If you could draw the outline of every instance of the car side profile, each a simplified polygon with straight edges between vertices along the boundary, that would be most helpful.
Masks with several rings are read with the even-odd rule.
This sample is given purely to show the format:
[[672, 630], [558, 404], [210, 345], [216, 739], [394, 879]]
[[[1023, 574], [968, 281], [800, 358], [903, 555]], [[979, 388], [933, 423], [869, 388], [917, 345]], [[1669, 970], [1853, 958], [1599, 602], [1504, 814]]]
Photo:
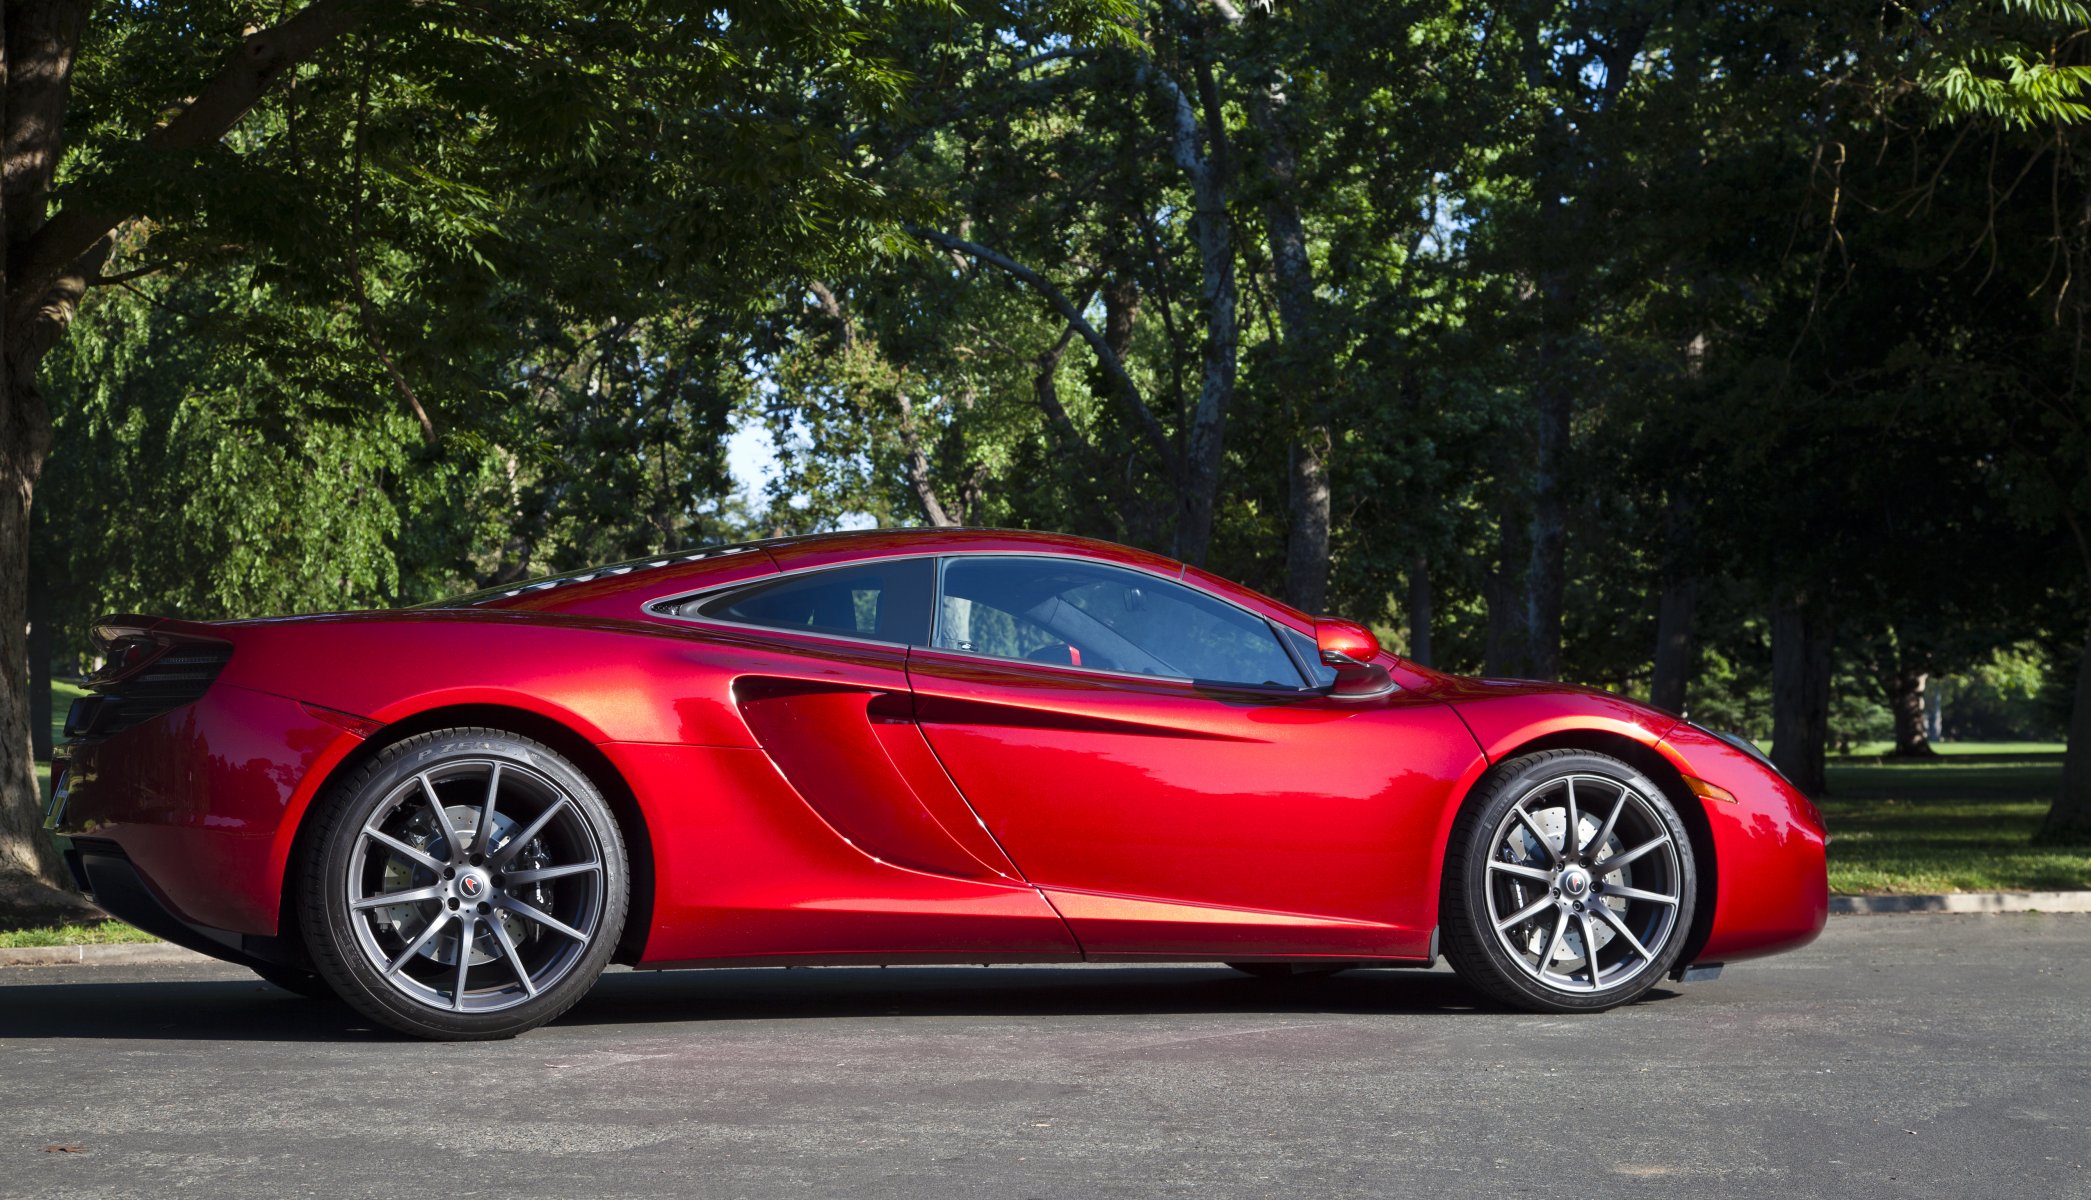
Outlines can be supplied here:
[[1450, 962], [1464, 980], [1503, 1003], [1540, 1012], [1603, 1010], [1659, 984], [1807, 943], [1824, 925], [1827, 897], [1821, 817], [1749, 744], [1599, 690], [1445, 675], [1387, 653], [1363, 626], [1310, 616], [1193, 567], [1114, 544], [1027, 531], [917, 530], [817, 535], [659, 556], [407, 610], [215, 622], [111, 616], [96, 629], [106, 663], [68, 717], [47, 824], [79, 882], [111, 914], [305, 994], [335, 994], [375, 1020], [423, 1038], [506, 1038], [558, 1016], [615, 960], [642, 968], [863, 963], [1221, 962], [1267, 976]]

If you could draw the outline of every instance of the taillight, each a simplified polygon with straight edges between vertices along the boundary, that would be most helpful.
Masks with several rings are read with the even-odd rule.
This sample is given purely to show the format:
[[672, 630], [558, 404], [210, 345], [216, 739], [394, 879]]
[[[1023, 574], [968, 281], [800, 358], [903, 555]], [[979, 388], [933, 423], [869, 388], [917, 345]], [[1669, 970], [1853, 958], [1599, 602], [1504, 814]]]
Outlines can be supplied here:
[[75, 701], [64, 724], [67, 738], [105, 737], [202, 698], [233, 653], [226, 643], [133, 635], [106, 643], [104, 665], [86, 683], [95, 694]]

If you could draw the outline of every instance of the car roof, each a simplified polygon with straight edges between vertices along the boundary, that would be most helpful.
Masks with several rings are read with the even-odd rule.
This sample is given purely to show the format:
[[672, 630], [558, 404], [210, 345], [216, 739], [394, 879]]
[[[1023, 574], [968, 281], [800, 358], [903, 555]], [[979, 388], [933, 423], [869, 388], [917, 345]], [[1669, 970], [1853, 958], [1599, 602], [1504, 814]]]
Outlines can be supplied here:
[[1182, 579], [1185, 565], [1158, 554], [1102, 540], [1042, 531], [944, 527], [850, 531], [805, 535], [691, 549], [580, 570], [489, 589], [425, 606], [431, 608], [472, 607], [621, 615], [635, 593], [651, 599], [783, 572], [878, 558], [920, 554], [996, 553], [1065, 554], [1124, 565]]

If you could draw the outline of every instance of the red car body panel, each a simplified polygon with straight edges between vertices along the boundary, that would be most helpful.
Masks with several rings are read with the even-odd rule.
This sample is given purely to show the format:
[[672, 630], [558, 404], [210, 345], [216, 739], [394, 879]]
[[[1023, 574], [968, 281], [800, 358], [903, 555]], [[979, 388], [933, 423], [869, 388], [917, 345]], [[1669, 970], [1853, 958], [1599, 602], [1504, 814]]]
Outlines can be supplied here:
[[283, 859], [300, 816], [322, 781], [362, 740], [314, 716], [295, 701], [221, 682], [201, 700], [127, 731], [124, 753], [73, 750], [64, 765], [69, 793], [63, 832], [117, 842], [178, 917], [197, 925], [238, 933], [274, 934], [278, 924]]
[[201, 699], [114, 734], [64, 748], [65, 802], [52, 824], [69, 846], [126, 856], [169, 911], [222, 943], [277, 936], [296, 837], [316, 796], [371, 745], [416, 728], [509, 721], [558, 735], [598, 758], [605, 791], [626, 797], [644, 895], [625, 958], [645, 964], [1313, 958], [1423, 962], [1434, 956], [1443, 854], [1462, 801], [1491, 765], [1535, 743], [1636, 747], [1677, 774], [1715, 782], [1734, 802], [1672, 796], [1701, 815], [1710, 903], [1697, 960], [1733, 959], [1803, 944], [1821, 928], [1826, 906], [1820, 817], [1781, 778], [1733, 746], [1648, 707], [1588, 689], [1459, 679], [1381, 656], [1399, 688], [1363, 701], [1310, 690], [1231, 688], [661, 615], [652, 606], [699, 590], [862, 559], [986, 553], [1059, 555], [1108, 562], [1179, 580], [1312, 638], [1307, 615], [1203, 572], [1138, 550], [1057, 535], [968, 531], [901, 531], [810, 538], [659, 560], [479, 598], [470, 606], [211, 624], [160, 622], [153, 635], [229, 642], [233, 653]]
[[1707, 959], [1733, 961], [1791, 949], [1815, 939], [1827, 917], [1826, 834], [1819, 810], [1775, 772], [1735, 770], [1736, 748], [1704, 731], [1679, 722], [1656, 747], [1682, 774], [1718, 782], [1735, 800], [1703, 800], [1699, 806], [1709, 822], [1715, 852], [1716, 894], [1710, 933], [1699, 954]]
[[[1476, 750], [1455, 715], [1441, 704], [1406, 693], [1366, 706], [1322, 696], [1277, 698], [1252, 692], [1211, 692], [1194, 684], [989, 660], [951, 652], [916, 650], [908, 661], [918, 720], [931, 746], [1010, 858], [1052, 897], [1086, 949], [1113, 954], [1166, 947], [1171, 955], [1243, 954], [1279, 921], [1317, 940], [1316, 953], [1426, 958], [1436, 909], [1413, 889], [1388, 889], [1385, 880], [1425, 877], [1436, 857], [1415, 829], [1434, 827]], [[1105, 906], [1062, 892], [1168, 900], [1178, 907], [1133, 920], [1123, 905]]]

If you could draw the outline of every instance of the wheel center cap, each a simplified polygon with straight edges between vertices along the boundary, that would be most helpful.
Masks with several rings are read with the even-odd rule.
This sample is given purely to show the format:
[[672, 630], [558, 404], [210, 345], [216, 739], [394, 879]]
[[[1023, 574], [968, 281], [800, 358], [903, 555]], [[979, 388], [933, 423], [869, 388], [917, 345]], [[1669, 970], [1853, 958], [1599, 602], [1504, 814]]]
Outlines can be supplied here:
[[461, 899], [475, 902], [485, 899], [491, 892], [490, 881], [484, 873], [477, 870], [466, 870], [459, 874], [455, 882], [455, 891]]
[[1578, 866], [1572, 866], [1563, 871], [1559, 878], [1559, 885], [1564, 895], [1574, 898], [1580, 898], [1588, 891], [1590, 884], [1590, 877], [1584, 869]]

